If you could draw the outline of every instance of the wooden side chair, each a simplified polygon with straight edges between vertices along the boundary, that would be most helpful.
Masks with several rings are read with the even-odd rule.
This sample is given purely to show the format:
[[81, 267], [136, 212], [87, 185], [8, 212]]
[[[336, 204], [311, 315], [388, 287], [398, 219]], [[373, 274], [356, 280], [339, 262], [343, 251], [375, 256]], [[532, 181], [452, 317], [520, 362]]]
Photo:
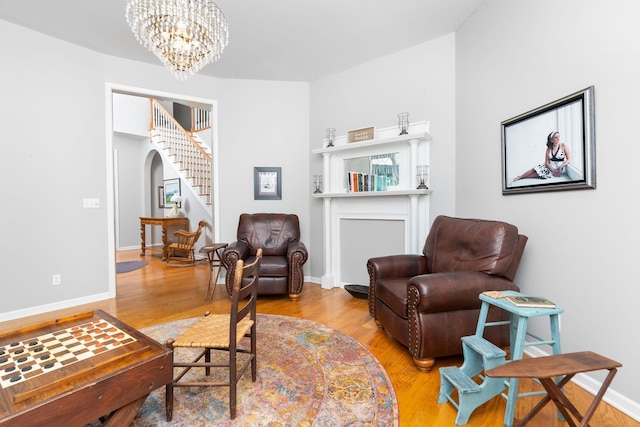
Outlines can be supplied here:
[[202, 230], [207, 224], [206, 220], [201, 220], [196, 231], [194, 232], [190, 232], [183, 230], [178, 230], [174, 232], [175, 241], [169, 244], [167, 251], [167, 264], [189, 266], [195, 264], [195, 246], [202, 232]]
[[[177, 338], [167, 340], [166, 345], [172, 350], [173, 368], [183, 368], [166, 387], [166, 416], [168, 421], [172, 420], [173, 406], [173, 387], [229, 386], [230, 390], [230, 419], [236, 419], [237, 384], [244, 372], [251, 366], [252, 382], [256, 381], [257, 372], [256, 351], [256, 311], [257, 289], [262, 250], [259, 250], [254, 261], [246, 266], [241, 259], [237, 262], [231, 300], [231, 309], [229, 314], [207, 314]], [[229, 371], [228, 380], [223, 382], [180, 381], [189, 370], [196, 367], [204, 368], [206, 377], [210, 375], [210, 368], [223, 368]], [[192, 362], [176, 362], [176, 350], [182, 348], [203, 349]], [[226, 362], [211, 362], [211, 350], [227, 351]], [[237, 359], [237, 353], [244, 353], [249, 357]], [[249, 338], [249, 343], [240, 344], [244, 337]]]

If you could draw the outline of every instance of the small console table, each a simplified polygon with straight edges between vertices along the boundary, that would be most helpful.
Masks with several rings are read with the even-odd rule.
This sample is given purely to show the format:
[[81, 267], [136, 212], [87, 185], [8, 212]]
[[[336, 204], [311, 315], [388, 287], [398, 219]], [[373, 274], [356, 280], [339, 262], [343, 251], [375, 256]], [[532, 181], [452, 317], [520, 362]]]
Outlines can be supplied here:
[[160, 226], [162, 230], [162, 259], [163, 261], [167, 259], [168, 248], [167, 233], [167, 228], [171, 226], [176, 226], [181, 227], [188, 232], [189, 226], [189, 220], [185, 217], [170, 218], [158, 217], [140, 217], [140, 226], [141, 248], [140, 256], [144, 256], [146, 249], [146, 236], [145, 225]]

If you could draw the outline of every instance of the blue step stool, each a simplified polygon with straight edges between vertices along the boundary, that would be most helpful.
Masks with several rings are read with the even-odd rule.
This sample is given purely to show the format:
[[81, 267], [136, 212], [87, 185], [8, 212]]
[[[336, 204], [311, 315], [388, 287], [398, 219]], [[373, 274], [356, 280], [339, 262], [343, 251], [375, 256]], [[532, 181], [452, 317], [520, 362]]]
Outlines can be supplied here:
[[[518, 394], [519, 378], [504, 379], [484, 377], [483, 372], [506, 363], [506, 352], [483, 338], [485, 328], [507, 324], [510, 325], [510, 361], [523, 359], [525, 346], [550, 345], [554, 354], [561, 354], [559, 323], [559, 316], [563, 311], [562, 307], [540, 308], [518, 307], [503, 297], [508, 295], [521, 296], [525, 295], [514, 291], [501, 291], [501, 298], [493, 294], [479, 294], [482, 303], [475, 335], [462, 338], [464, 362], [461, 367], [445, 367], [440, 369], [441, 382], [438, 403], [450, 402], [457, 408], [458, 412], [455, 422], [456, 425], [463, 425], [467, 423], [470, 416], [475, 409], [501, 393], [507, 400], [504, 421], [504, 427], [513, 427], [516, 398], [521, 397], [542, 394], [546, 392], [537, 392]], [[527, 332], [528, 318], [548, 315], [550, 320], [551, 338], [546, 340]], [[487, 322], [488, 309], [492, 305], [509, 312], [509, 321]], [[450, 396], [454, 390], [458, 390], [458, 403]], [[502, 392], [508, 387], [507, 395]], [[534, 338], [528, 342], [526, 338]]]
[[[444, 403], [448, 401], [454, 405], [458, 410], [455, 421], [456, 425], [466, 424], [472, 412], [479, 406], [501, 393], [506, 387], [504, 379], [479, 377], [480, 384], [473, 380], [484, 370], [499, 366], [505, 363], [506, 352], [480, 336], [475, 335], [462, 337], [464, 361], [461, 367], [452, 366], [440, 368], [441, 385], [437, 403]], [[458, 391], [458, 403], [453, 399], [451, 395], [454, 389]]]

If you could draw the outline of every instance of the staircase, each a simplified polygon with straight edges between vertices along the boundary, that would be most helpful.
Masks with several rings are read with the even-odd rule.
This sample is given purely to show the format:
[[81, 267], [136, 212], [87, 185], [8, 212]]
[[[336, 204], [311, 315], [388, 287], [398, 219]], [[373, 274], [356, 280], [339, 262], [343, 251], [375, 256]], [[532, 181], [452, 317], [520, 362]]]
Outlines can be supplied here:
[[[467, 423], [472, 412], [479, 406], [501, 393], [506, 387], [505, 380], [501, 378], [488, 378], [480, 374], [484, 371], [504, 364], [506, 360], [506, 352], [480, 336], [475, 335], [462, 337], [464, 362], [461, 367], [453, 366], [440, 368], [441, 385], [437, 403], [444, 403], [448, 401], [454, 405], [458, 410], [455, 421], [455, 425], [463, 425]], [[458, 403], [453, 399], [452, 394], [455, 389], [458, 393]]]
[[198, 131], [210, 128], [210, 112], [194, 108], [192, 115], [192, 127], [190, 131], [185, 130], [167, 110], [156, 99], [151, 99], [150, 143], [156, 143], [164, 154], [174, 165], [180, 176], [205, 207], [212, 205], [211, 171], [211, 150], [197, 135]]

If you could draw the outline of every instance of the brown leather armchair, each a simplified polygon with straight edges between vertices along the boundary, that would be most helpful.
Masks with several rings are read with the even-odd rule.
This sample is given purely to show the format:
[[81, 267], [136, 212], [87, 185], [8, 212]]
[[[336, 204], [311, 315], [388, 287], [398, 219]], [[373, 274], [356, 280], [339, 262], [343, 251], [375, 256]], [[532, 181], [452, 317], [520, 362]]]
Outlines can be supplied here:
[[[370, 258], [367, 264], [370, 279], [369, 296], [369, 311], [376, 324], [408, 348], [418, 369], [428, 372], [435, 362], [435, 357], [462, 354], [461, 337], [474, 334], [481, 304], [478, 294], [490, 290], [520, 290], [513, 282], [528, 238], [519, 234], [516, 226], [504, 222], [474, 219], [467, 219], [438, 216], [433, 223], [425, 244], [422, 255], [409, 254]], [[508, 325], [487, 328], [484, 337], [500, 347], [509, 346], [509, 334]], [[488, 321], [508, 320], [508, 313], [494, 307], [489, 310]]]
[[292, 300], [297, 300], [302, 289], [304, 281], [304, 276], [302, 268], [309, 256], [306, 247], [300, 240], [300, 231], [298, 215], [292, 214], [270, 213], [258, 213], [256, 214], [242, 214], [239, 219], [237, 235], [237, 241], [233, 242], [226, 247], [222, 254], [222, 261], [227, 271], [226, 276], [227, 292], [231, 295], [236, 262], [240, 259], [244, 260], [245, 264], [252, 262], [258, 249], [262, 247], [263, 253], [260, 269], [260, 281], [258, 287], [258, 294], [288, 294]]

